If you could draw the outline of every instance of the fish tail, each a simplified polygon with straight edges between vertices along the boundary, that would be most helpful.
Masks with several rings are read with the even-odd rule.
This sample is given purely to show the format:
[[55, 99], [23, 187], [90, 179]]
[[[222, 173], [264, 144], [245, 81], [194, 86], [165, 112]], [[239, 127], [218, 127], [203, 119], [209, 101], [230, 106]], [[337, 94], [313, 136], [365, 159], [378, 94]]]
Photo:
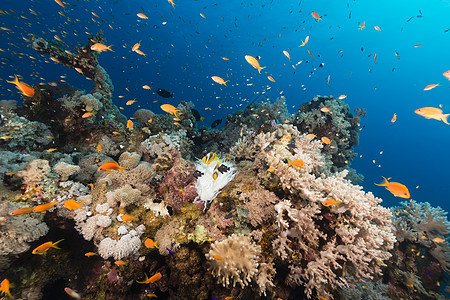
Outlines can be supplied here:
[[143, 281], [138, 281], [136, 280], [137, 283], [147, 283], [145, 282], [149, 279], [146, 273], [144, 273], [145, 277], [145, 280]]
[[450, 115], [450, 114], [444, 114], [442, 118], [442, 121], [447, 124], [450, 125], [449, 121], [448, 123], [448, 118]]
[[383, 179], [384, 179], [382, 183], [378, 184], [375, 183], [375, 185], [380, 186], [387, 186], [389, 184], [388, 179], [387, 180], [384, 176]]
[[56, 247], [57, 244], [64, 240], [65, 239], [62, 239], [58, 241], [54, 243], [53, 243], [52, 247], [57, 249], [61, 249], [62, 248]]
[[260, 67], [259, 66], [258, 71], [261, 75], [261, 70], [267, 67]]
[[110, 47], [114, 46], [112, 45], [105, 47], [108, 48], [106, 49], [111, 51], [114, 52]]
[[13, 81], [9, 81], [7, 80], [8, 83], [16, 84], [20, 83], [19, 82], [17, 75], [15, 75], [15, 79]]

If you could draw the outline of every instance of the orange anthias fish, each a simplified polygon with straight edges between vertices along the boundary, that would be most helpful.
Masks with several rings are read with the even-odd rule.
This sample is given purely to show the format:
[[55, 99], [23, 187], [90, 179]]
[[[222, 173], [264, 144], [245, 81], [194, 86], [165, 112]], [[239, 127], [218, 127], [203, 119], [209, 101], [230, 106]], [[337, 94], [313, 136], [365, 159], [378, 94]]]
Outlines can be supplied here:
[[105, 45], [100, 43], [96, 43], [94, 44], [89, 48], [92, 50], [99, 52], [107, 51], [108, 50], [113, 51], [110, 47], [113, 45], [107, 46]]
[[6, 294], [7, 295], [11, 298], [13, 298], [11, 294], [9, 288], [10, 290], [10, 284], [9, 280], [5, 278], [0, 284], [0, 295]]
[[168, 0], [168, 2], [172, 5], [173, 9], [175, 5], [173, 1], [173, 0]]
[[321, 139], [323, 143], [328, 144], [326, 145], [331, 144], [331, 140], [327, 137], [322, 137]]
[[72, 289], [68, 287], [67, 286], [64, 290], [68, 295], [75, 299], [82, 299], [81, 295], [77, 293], [77, 292]]
[[274, 78], [272, 76], [268, 76], [268, 79], [273, 82], [276, 82]]
[[230, 80], [224, 81], [221, 77], [217, 76], [212, 76], [211, 79], [217, 83], [223, 85], [227, 86], [226, 85], [226, 81], [227, 82]]
[[450, 124], [447, 119], [450, 115], [450, 114], [443, 114], [443, 112], [441, 109], [432, 107], [424, 107], [419, 109], [415, 110], [415, 113], [427, 119], [434, 119], [440, 121], [442, 121], [447, 124], [450, 125]]
[[117, 266], [123, 266], [127, 264], [127, 263], [121, 260], [116, 260], [115, 263]]
[[228, 61], [229, 59], [230, 58], [224, 57], [222, 57], [223, 60]]
[[66, 201], [63, 205], [65, 207], [70, 210], [81, 209], [81, 208], [80, 204], [83, 202], [79, 203], [77, 203], [74, 199], [70, 199]]
[[52, 208], [56, 205], [56, 204], [55, 200], [54, 202], [47, 203], [39, 205], [33, 208], [32, 212], [41, 212], [43, 213]]
[[162, 276], [160, 272], [159, 272], [152, 276], [153, 277], [148, 278], [148, 277], [144, 272], [146, 279], [143, 281], [137, 281], [135, 282], [143, 284], [152, 283], [160, 279]]
[[438, 243], [441, 243], [445, 241], [446, 240], [438, 237], [435, 238], [432, 239], [432, 240]]
[[246, 55], [245, 57], [246, 61], [256, 69], [257, 69], [260, 74], [261, 72], [261, 70], [267, 67], [261, 67], [257, 59], [256, 58], [249, 55]]
[[410, 194], [408, 188], [404, 185], [397, 182], [391, 182], [387, 181], [391, 178], [385, 179], [387, 178], [383, 177], [384, 178], [383, 182], [379, 184], [374, 184], [378, 186], [383, 186], [396, 197], [404, 198], [406, 199], [410, 198]]
[[304, 46], [308, 43], [309, 39], [309, 36], [308, 36], [304, 39], [306, 40], [301, 42], [303, 43], [298, 47], [303, 47]]
[[181, 111], [177, 109], [172, 105], [168, 104], [164, 104], [160, 106], [162, 110], [170, 114], [172, 114], [176, 116], [177, 117], [178, 117], [177, 112], [179, 112]]
[[221, 256], [217, 255], [213, 255], [213, 258], [218, 261], [222, 261], [225, 262], [223, 258]]
[[35, 93], [35, 90], [29, 85], [23, 82], [21, 82], [19, 81], [17, 76], [15, 74], [15, 78], [14, 81], [6, 81], [9, 83], [15, 84], [17, 89], [25, 96], [29, 97], [33, 97]]
[[380, 32], [381, 32], [381, 28], [380, 27], [375, 25], [374, 28], [376, 30]]
[[288, 51], [284, 50], [283, 53], [290, 61], [290, 53], [289, 55]]
[[328, 207], [334, 205], [339, 208], [338, 203], [342, 203], [342, 201], [337, 201], [333, 199], [329, 199], [327, 200], [322, 203], [323, 205]]
[[341, 100], [345, 99], [346, 98], [348, 97], [345, 95], [340, 95], [338, 99]]
[[297, 169], [300, 169], [305, 167], [305, 164], [302, 159], [298, 159], [294, 161], [290, 161], [288, 158], [288, 166], [292, 166]]
[[319, 14], [313, 11], [314, 12], [311, 12], [312, 17], [318, 21], [322, 20], [322, 19], [319, 15]]
[[366, 21], [364, 21], [358, 29], [361, 30], [365, 28], [365, 25]]
[[450, 70], [447, 71], [442, 74], [442, 75], [448, 79], [450, 80]]
[[88, 252], [84, 254], [86, 257], [91, 257], [99, 254], [92, 252]]
[[62, 249], [55, 246], [60, 242], [64, 240], [65, 239], [62, 239], [54, 243], [50, 241], [51, 242], [48, 242], [44, 243], [36, 248], [32, 251], [32, 254], [37, 254], [41, 255], [45, 254], [50, 248]]
[[146, 56], [146, 54], [140, 50], [138, 49], [134, 51], [140, 55], [145, 56]]
[[144, 245], [148, 248], [157, 248], [158, 250], [157, 242], [159, 241], [154, 242], [152, 239], [148, 238], [147, 238], [144, 243]]
[[124, 167], [122, 167], [116, 162], [114, 161], [107, 161], [98, 168], [97, 171], [101, 172], [105, 171], [110, 174], [111, 170], [119, 170], [123, 173], [122, 169], [128, 169]]
[[94, 115], [92, 112], [87, 112], [83, 114], [82, 117], [82, 118], [86, 118], [90, 117]]
[[65, 8], [64, 4], [59, 0], [55, 0], [56, 3], [62, 7]]
[[9, 215], [21, 215], [26, 213], [30, 213], [33, 209], [34, 208], [21, 208], [10, 212]]
[[148, 18], [145, 14], [141, 13], [138, 13], [137, 16], [142, 19], [148, 19]]
[[397, 116], [395, 112], [391, 120], [392, 123], [396, 122], [397, 118]]
[[135, 124], [131, 121], [133, 120], [128, 120], [127, 123], [127, 129], [132, 130], [134, 125]]
[[119, 217], [122, 219], [122, 222], [126, 222], [134, 220], [136, 220], [135, 217], [131, 216], [127, 214], [124, 214]]
[[426, 86], [423, 90], [426, 91], [433, 89], [438, 86], [440, 86], [439, 82], [438, 84], [431, 84]]

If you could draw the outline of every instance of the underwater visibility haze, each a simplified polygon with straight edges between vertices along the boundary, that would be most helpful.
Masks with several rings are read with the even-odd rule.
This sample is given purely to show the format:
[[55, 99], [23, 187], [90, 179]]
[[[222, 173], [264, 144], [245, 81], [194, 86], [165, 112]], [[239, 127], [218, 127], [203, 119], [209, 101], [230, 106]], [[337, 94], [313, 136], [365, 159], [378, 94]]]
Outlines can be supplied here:
[[276, 1], [213, 1], [171, 0], [139, 1], [3, 0], [0, 11], [0, 299], [449, 299], [448, 273], [450, 269], [450, 226], [446, 214], [450, 210], [449, 157], [450, 21], [450, 1]]

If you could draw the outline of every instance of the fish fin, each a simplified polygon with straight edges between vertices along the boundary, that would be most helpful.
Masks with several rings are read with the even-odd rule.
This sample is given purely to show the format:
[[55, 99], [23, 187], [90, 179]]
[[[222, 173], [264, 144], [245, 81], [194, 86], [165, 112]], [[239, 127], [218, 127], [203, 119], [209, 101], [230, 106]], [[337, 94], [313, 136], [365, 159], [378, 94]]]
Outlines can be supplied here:
[[442, 118], [442, 121], [447, 124], [450, 125], [449, 121], [448, 123], [448, 118], [450, 115], [450, 114], [444, 114]]
[[15, 79], [13, 81], [9, 81], [7, 80], [8, 83], [16, 84], [20, 83], [19, 82], [17, 75], [15, 75]]
[[53, 243], [52, 247], [57, 249], [61, 249], [62, 248], [56, 247], [57, 244], [64, 240], [65, 239], [62, 239], [58, 241], [54, 243]]
[[145, 277], [145, 280], [143, 281], [138, 281], [136, 280], [137, 283], [146, 283], [149, 278], [148, 277], [146, 273], [144, 273]]
[[260, 67], [259, 66], [258, 71], [261, 75], [261, 70], [267, 67]]
[[384, 179], [382, 183], [378, 184], [375, 183], [375, 185], [380, 186], [387, 186], [389, 184], [388, 179], [387, 180], [384, 176], [383, 179]]

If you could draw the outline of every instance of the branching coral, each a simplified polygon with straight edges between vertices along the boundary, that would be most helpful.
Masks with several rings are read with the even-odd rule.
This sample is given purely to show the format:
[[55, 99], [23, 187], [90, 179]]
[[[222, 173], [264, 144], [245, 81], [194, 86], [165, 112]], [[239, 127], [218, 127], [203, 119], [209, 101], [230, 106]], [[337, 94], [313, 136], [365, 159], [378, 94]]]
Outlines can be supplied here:
[[[279, 257], [290, 264], [291, 272], [288, 278], [289, 283], [305, 285], [307, 297], [311, 297], [315, 290], [320, 290], [322, 294], [330, 295], [336, 287], [346, 285], [337, 274], [342, 271], [345, 263], [348, 271], [356, 280], [369, 279], [381, 274], [381, 264], [391, 256], [389, 252], [396, 240], [391, 229], [390, 211], [378, 205], [382, 201], [369, 193], [362, 192], [361, 188], [344, 179], [347, 173], [346, 171], [332, 175], [325, 171], [329, 168], [320, 152], [322, 145], [310, 137], [300, 134], [293, 126], [281, 125], [273, 133], [259, 134], [253, 147], [257, 150], [252, 168], [256, 170], [261, 181], [267, 188], [272, 186], [271, 182], [279, 182], [282, 189], [276, 192], [287, 198], [275, 204], [276, 215], [274, 222], [280, 232], [273, 242], [273, 248]], [[301, 160], [305, 166], [295, 167], [288, 162]], [[337, 204], [324, 205], [329, 198]]]

